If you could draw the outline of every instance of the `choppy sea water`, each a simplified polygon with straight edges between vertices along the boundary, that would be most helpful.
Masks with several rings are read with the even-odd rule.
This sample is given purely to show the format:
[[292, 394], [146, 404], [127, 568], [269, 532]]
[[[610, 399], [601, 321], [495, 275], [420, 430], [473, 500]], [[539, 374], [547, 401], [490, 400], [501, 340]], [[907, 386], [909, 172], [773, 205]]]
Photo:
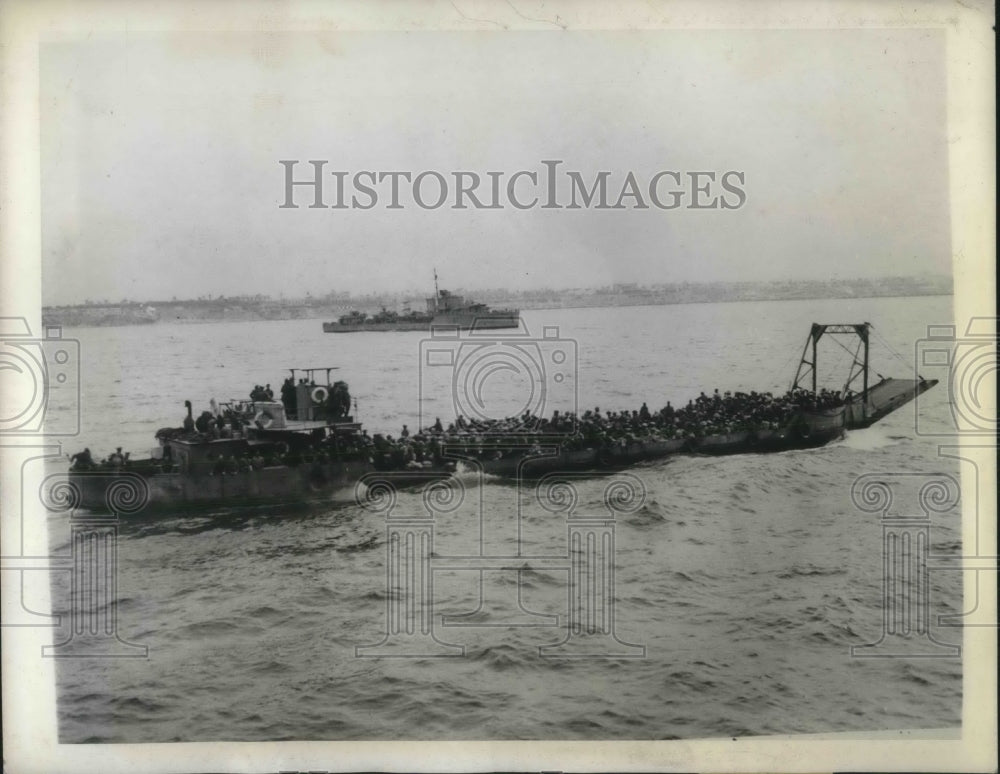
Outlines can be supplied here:
[[[903, 409], [877, 425], [818, 450], [716, 458], [682, 457], [629, 470], [646, 491], [642, 506], [614, 518], [614, 634], [632, 656], [577, 659], [543, 656], [539, 649], [565, 640], [571, 589], [567, 518], [541, 506], [534, 487], [463, 472], [457, 507], [435, 516], [432, 565], [434, 634], [440, 642], [465, 648], [462, 658], [357, 658], [356, 649], [384, 638], [388, 605], [386, 524], [383, 514], [358, 506], [349, 491], [325, 508], [177, 514], [125, 523], [118, 536], [118, 626], [121, 639], [148, 647], [148, 659], [68, 659], [57, 664], [60, 737], [63, 742], [111, 742], [384, 739], [661, 739], [957, 726], [961, 718], [961, 659], [852, 659], [850, 647], [877, 641], [883, 633], [882, 523], [851, 502], [852, 483], [864, 473], [958, 474], [956, 464], [937, 456], [936, 440], [916, 433], [913, 408]], [[120, 445], [137, 453], [149, 447], [156, 427], [180, 424], [185, 397], [200, 411], [211, 398], [243, 397], [256, 382], [278, 386], [287, 367], [337, 365], [358, 401], [359, 418], [376, 433], [454, 414], [454, 368], [428, 371], [424, 337], [415, 333], [330, 335], [315, 320], [67, 330], [81, 341], [82, 442], [101, 455]], [[810, 323], [867, 320], [909, 360], [926, 326], [951, 320], [951, 298], [925, 298], [756, 303], [524, 312], [545, 376], [566, 375], [544, 408], [633, 408], [683, 403], [703, 390], [787, 389]], [[962, 611], [960, 572], [930, 573], [931, 618]], [[607, 476], [575, 479], [577, 517], [606, 517]], [[932, 517], [931, 554], [956, 555], [961, 551], [958, 509]], [[532, 401], [514, 368], [483, 388], [486, 400]], [[950, 407], [942, 384], [920, 399], [921, 427], [944, 427]], [[455, 566], [447, 557], [482, 554], [518, 555], [514, 570]], [[903, 363], [873, 344], [873, 368], [886, 375], [910, 376]], [[401, 492], [393, 512], [397, 517], [427, 514], [421, 494]], [[69, 551], [66, 515], [52, 514], [49, 523], [53, 552]], [[482, 604], [485, 613], [470, 626], [444, 626], [442, 617], [469, 613]], [[54, 607], [66, 606], [67, 576], [55, 574]], [[941, 642], [960, 643], [960, 629], [937, 628]], [[845, 354], [833, 348], [830, 369], [846, 368]], [[912, 491], [906, 509], [921, 512]]]

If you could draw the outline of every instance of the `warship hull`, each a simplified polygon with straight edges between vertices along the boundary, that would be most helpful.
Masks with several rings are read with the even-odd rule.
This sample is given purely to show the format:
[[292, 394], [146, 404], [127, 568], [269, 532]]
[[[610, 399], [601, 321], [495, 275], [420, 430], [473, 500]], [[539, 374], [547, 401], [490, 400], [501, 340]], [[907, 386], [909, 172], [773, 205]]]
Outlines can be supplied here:
[[354, 323], [328, 322], [323, 323], [323, 331], [327, 333], [382, 332], [417, 331], [430, 332], [432, 327], [456, 327], [462, 330], [485, 330], [518, 328], [520, 323], [519, 313], [487, 314], [463, 314], [450, 313], [437, 315], [421, 321], [404, 320], [380, 322], [370, 321]]

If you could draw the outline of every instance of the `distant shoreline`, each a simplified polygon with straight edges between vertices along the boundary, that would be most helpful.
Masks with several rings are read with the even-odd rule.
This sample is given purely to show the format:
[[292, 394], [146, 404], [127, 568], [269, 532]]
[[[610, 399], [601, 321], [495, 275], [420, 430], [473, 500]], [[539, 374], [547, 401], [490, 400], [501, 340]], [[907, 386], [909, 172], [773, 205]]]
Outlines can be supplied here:
[[598, 308], [636, 308], [650, 306], [681, 306], [705, 304], [758, 303], [827, 300], [859, 300], [889, 298], [948, 297], [955, 295], [951, 292], [927, 292], [923, 293], [906, 293], [902, 294], [890, 293], [854, 296], [805, 296], [762, 298], [738, 298], [719, 300], [702, 300], [680, 301], [665, 303], [660, 302], [592, 305], [522, 307], [520, 311], [541, 311], [561, 309]]
[[[303, 301], [276, 302], [256, 299], [218, 299], [144, 304], [129, 302], [118, 304], [97, 304], [43, 308], [43, 321], [46, 326], [81, 327], [113, 327], [178, 323], [245, 322], [273, 320], [314, 319], [332, 320], [352, 309], [371, 311], [387, 305], [383, 300], [353, 299], [347, 302]], [[475, 297], [494, 306], [515, 306], [524, 311], [550, 311], [560, 309], [617, 308], [703, 304], [865, 299], [952, 296], [951, 288], [933, 287], [909, 287], [896, 289], [858, 288], [852, 293], [821, 293], [818, 288], [790, 287], [776, 293], [748, 292], [743, 295], [722, 292], [715, 294], [693, 292], [684, 297], [665, 298], [647, 293], [622, 292], [616, 293], [592, 293], [586, 296], [568, 295], [563, 303], [553, 303], [553, 298], [531, 299], [515, 293], [497, 300], [494, 293], [485, 293]], [[698, 290], [706, 290], [711, 286], [698, 286]]]

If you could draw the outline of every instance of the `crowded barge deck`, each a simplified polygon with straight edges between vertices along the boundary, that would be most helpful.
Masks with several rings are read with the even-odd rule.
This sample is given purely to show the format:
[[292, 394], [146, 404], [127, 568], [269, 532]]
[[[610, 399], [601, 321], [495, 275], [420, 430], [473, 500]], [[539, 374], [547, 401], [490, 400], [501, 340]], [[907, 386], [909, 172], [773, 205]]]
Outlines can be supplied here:
[[[219, 506], [327, 502], [339, 491], [348, 493], [383, 476], [397, 488], [443, 481], [462, 468], [502, 477], [529, 478], [561, 471], [607, 471], [684, 454], [716, 455], [778, 452], [826, 445], [851, 430], [868, 427], [936, 385], [937, 380], [885, 378], [869, 385], [868, 341], [870, 324], [813, 325], [790, 390], [780, 395], [764, 392], [703, 393], [683, 406], [615, 411], [554, 412], [548, 419], [527, 414], [500, 419], [456, 419], [445, 427], [440, 420], [412, 434], [405, 425], [397, 437], [368, 433], [351, 413], [351, 396], [345, 382], [329, 380], [333, 368], [292, 369], [276, 401], [269, 385], [255, 385], [248, 400], [214, 404], [195, 419], [189, 402], [182, 427], [157, 431], [158, 446], [149, 458], [133, 460], [119, 449], [98, 463], [88, 449], [74, 456], [68, 477], [73, 505], [92, 510], [132, 513]], [[844, 389], [835, 391], [818, 387], [816, 345], [824, 335], [854, 334], [860, 342]], [[325, 383], [315, 381], [325, 371]]]

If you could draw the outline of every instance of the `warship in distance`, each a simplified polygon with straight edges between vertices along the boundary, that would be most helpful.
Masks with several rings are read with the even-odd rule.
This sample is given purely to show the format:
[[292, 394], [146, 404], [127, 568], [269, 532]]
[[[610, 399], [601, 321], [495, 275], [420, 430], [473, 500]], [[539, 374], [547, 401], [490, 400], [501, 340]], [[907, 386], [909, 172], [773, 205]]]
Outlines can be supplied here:
[[462, 330], [477, 330], [518, 328], [520, 321], [519, 309], [493, 309], [483, 303], [474, 302], [445, 290], [439, 290], [436, 271], [434, 275], [435, 295], [426, 299], [426, 312], [413, 311], [400, 313], [383, 309], [374, 315], [368, 315], [354, 310], [336, 321], [323, 323], [323, 331], [327, 333], [406, 331], [429, 331], [432, 326], [450, 327]]

